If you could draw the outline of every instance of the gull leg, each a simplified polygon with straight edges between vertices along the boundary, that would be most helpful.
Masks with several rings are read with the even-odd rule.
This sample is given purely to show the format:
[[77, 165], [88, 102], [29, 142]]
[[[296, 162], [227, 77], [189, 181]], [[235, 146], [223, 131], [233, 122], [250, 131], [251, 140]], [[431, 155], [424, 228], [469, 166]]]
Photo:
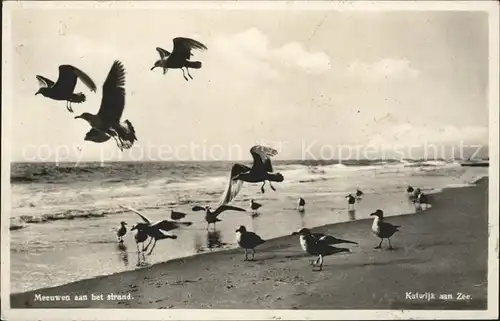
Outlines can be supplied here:
[[256, 260], [254, 259], [255, 255], [255, 249], [252, 249], [252, 260]]
[[381, 237], [381, 240], [378, 246], [375, 247], [375, 249], [380, 249], [382, 244], [383, 239]]
[[264, 193], [265, 193], [264, 187], [266, 182], [264, 181], [261, 187], [261, 192]]
[[184, 78], [187, 82], [188, 80], [188, 78], [186, 76], [183, 68], [181, 68], [183, 75]]
[[153, 238], [150, 238], [150, 240], [148, 244], [145, 248], [143, 246], [143, 252], [146, 251], [148, 251], [146, 250], [150, 247], [149, 246], [153, 240]]
[[155, 239], [152, 247], [148, 254], [149, 255], [151, 255], [156, 243], [156, 239]]
[[323, 258], [321, 254], [319, 256], [319, 271], [323, 270], [322, 269], [323, 263]]
[[188, 75], [192, 80], [194, 78], [190, 75], [188, 67], [185, 67]]
[[248, 253], [246, 248], [245, 250], [245, 257], [244, 261], [248, 261]]
[[390, 241], [390, 238], [388, 238], [389, 247], [387, 248], [390, 250], [394, 249], [393, 248]]
[[275, 187], [273, 186], [271, 182], [269, 182], [269, 184], [272, 190], [275, 191], [276, 191]]

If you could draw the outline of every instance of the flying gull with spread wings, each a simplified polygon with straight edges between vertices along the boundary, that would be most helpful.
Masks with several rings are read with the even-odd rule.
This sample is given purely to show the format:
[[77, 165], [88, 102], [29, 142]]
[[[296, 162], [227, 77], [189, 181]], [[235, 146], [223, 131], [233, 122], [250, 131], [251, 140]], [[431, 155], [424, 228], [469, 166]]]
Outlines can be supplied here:
[[210, 206], [206, 206], [204, 207], [196, 205], [191, 209], [194, 211], [205, 211], [205, 219], [207, 223], [207, 231], [208, 229], [210, 224], [213, 224], [215, 229], [216, 222], [220, 222], [221, 220], [217, 217], [223, 212], [229, 210], [237, 211], [246, 212], [246, 210], [238, 207], [227, 205], [221, 205], [217, 207], [214, 211], [212, 211]]
[[85, 73], [76, 67], [69, 65], [59, 65], [59, 76], [56, 82], [40, 75], [35, 75], [41, 87], [34, 95], [42, 94], [45, 97], [60, 101], [66, 101], [66, 107], [69, 112], [73, 112], [71, 105], [71, 103], [81, 103], [86, 101], [86, 96], [82, 92], [78, 93], [73, 93], [78, 79], [84, 83], [92, 92], [96, 92], [96, 86], [92, 79]]
[[265, 192], [264, 187], [267, 180], [272, 190], [276, 190], [275, 189], [271, 182], [281, 182], [285, 179], [281, 173], [274, 173], [270, 158], [274, 156], [278, 153], [275, 149], [268, 147], [259, 145], [255, 145], [249, 150], [253, 158], [253, 166], [251, 167], [238, 163], [233, 165], [230, 173], [229, 182], [219, 204], [228, 204], [237, 196], [242, 186], [243, 182], [254, 183], [262, 182], [261, 191], [263, 193]]
[[107, 142], [112, 136], [115, 140], [120, 150], [131, 148], [133, 144], [137, 139], [134, 128], [129, 120], [120, 123], [125, 105], [125, 76], [126, 72], [124, 66], [120, 61], [116, 60], [113, 64], [103, 85], [103, 91], [100, 109], [96, 115], [85, 112], [80, 115], [75, 117], [75, 119], [83, 119], [87, 121], [92, 128], [86, 135], [84, 141], [92, 141], [98, 143]]
[[194, 49], [207, 50], [207, 47], [203, 44], [193, 39], [181, 37], [173, 38], [173, 49], [171, 53], [166, 50], [159, 47], [155, 48], [160, 55], [160, 59], [156, 61], [151, 69], [152, 70], [158, 67], [163, 68], [163, 74], [165, 74], [168, 69], [182, 69], [184, 80], [188, 81], [183, 68], [185, 68], [189, 77], [193, 79], [189, 72], [189, 68], [198, 69], [202, 68], [202, 63], [199, 61], [190, 61], [190, 57], [194, 55], [190, 52]]

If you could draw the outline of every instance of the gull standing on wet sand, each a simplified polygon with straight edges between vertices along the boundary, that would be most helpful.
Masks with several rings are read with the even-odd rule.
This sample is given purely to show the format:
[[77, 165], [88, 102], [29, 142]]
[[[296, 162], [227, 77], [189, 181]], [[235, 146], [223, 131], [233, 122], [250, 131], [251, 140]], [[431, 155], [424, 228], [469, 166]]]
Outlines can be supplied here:
[[191, 51], [192, 49], [207, 50], [207, 47], [203, 44], [195, 40], [188, 38], [178, 37], [173, 39], [173, 49], [171, 53], [166, 50], [159, 47], [156, 48], [160, 56], [160, 60], [157, 60], [151, 70], [153, 70], [158, 67], [163, 68], [163, 74], [166, 74], [168, 69], [182, 69], [184, 80], [188, 81], [183, 68], [186, 68], [187, 73], [190, 78], [193, 79], [189, 72], [188, 68], [199, 69], [203, 66], [200, 61], [189, 61], [192, 55]]
[[299, 197], [298, 202], [297, 210], [300, 212], [304, 212], [305, 210], [305, 204], [306, 204], [305, 200], [301, 197]]
[[415, 204], [416, 208], [421, 210], [425, 210], [431, 207], [430, 203], [429, 205], [429, 200], [426, 194], [422, 193], [419, 193], [416, 199]]
[[361, 199], [364, 194], [359, 188], [358, 188], [356, 192], [356, 199], [361, 200]]
[[72, 113], [71, 103], [81, 103], [86, 101], [86, 96], [82, 93], [73, 93], [78, 79], [80, 79], [92, 92], [96, 92], [96, 86], [92, 79], [85, 73], [76, 67], [69, 65], [59, 65], [59, 77], [55, 83], [51, 80], [42, 76], [38, 75], [36, 77], [42, 87], [34, 95], [42, 94], [45, 97], [53, 99], [53, 100], [66, 101], [66, 107], [68, 111]]
[[209, 229], [209, 225], [212, 224], [214, 225], [214, 231], [216, 227], [216, 222], [220, 222], [221, 221], [217, 216], [221, 214], [223, 212], [229, 210], [239, 211], [246, 212], [246, 210], [238, 207], [226, 205], [222, 205], [218, 207], [212, 213], [210, 206], [202, 207], [197, 205], [192, 208], [193, 211], [205, 211], [205, 219], [207, 223], [207, 230]]
[[253, 164], [251, 168], [245, 165], [237, 163], [233, 165], [229, 177], [229, 181], [220, 203], [221, 205], [230, 203], [238, 194], [242, 186], [243, 182], [254, 183], [262, 182], [261, 191], [263, 193], [265, 192], [264, 187], [267, 180], [272, 190], [276, 190], [275, 189], [271, 182], [281, 182], [285, 179], [281, 173], [274, 173], [270, 158], [274, 156], [278, 153], [275, 149], [268, 147], [259, 145], [255, 145], [249, 150], [253, 158]]
[[319, 265], [319, 270], [322, 271], [323, 261], [323, 257], [343, 252], [350, 252], [350, 250], [346, 248], [339, 248], [331, 246], [331, 245], [343, 243], [358, 244], [357, 242], [350, 241], [346, 240], [338, 239], [332, 236], [319, 233], [311, 233], [309, 229], [305, 228], [301, 228], [298, 232], [293, 232], [292, 235], [299, 235], [299, 241], [302, 249], [307, 253], [313, 255], [318, 255], [318, 258], [312, 261], [311, 264], [315, 267]]
[[258, 215], [257, 211], [261, 206], [262, 208], [262, 205], [256, 202], [252, 199], [251, 198], [251, 202], [250, 206], [252, 210], [252, 215], [253, 217]]
[[389, 223], [383, 222], [383, 211], [378, 208], [375, 212], [370, 214], [370, 216], [375, 216], [372, 226], [372, 232], [380, 238], [381, 240], [378, 246], [375, 247], [375, 249], [380, 249], [383, 241], [383, 239], [387, 239], [389, 244], [388, 250], [392, 250], [393, 248], [391, 244], [390, 239], [396, 232], [398, 232], [401, 226], [393, 225]]
[[119, 243], [123, 243], [123, 236], [126, 235], [127, 231], [126, 227], [127, 223], [123, 221], [120, 222], [120, 227], [117, 231], [117, 235]]
[[356, 201], [356, 198], [350, 194], [349, 195], [345, 197], [348, 198], [348, 210], [354, 210], [354, 205]]
[[92, 128], [86, 135], [84, 141], [92, 141], [98, 143], [106, 142], [113, 137], [121, 151], [131, 148], [133, 144], [137, 139], [134, 128], [129, 120], [125, 120], [122, 124], [120, 121], [125, 105], [125, 69], [123, 65], [120, 61], [116, 60], [113, 64], [103, 85], [103, 91], [100, 109], [96, 115], [85, 112], [80, 115], [75, 117], [75, 119], [83, 119], [87, 121]]
[[250, 232], [246, 230], [245, 226], [240, 226], [236, 231], [236, 238], [237, 242], [240, 247], [245, 249], [245, 260], [243, 261], [248, 261], [248, 250], [251, 249], [252, 251], [252, 261], [254, 260], [255, 252], [255, 247], [266, 242], [259, 236], [253, 232]]

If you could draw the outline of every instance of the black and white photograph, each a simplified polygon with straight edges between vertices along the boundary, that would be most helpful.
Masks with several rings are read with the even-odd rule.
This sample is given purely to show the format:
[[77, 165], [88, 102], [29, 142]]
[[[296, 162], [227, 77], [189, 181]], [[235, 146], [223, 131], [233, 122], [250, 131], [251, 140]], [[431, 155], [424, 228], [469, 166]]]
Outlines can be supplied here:
[[1, 287], [2, 320], [65, 320], [69, 319], [118, 320], [231, 320], [285, 319], [292, 320], [462, 318], [498, 318], [498, 288], [499, 6], [497, 1], [332, 2], [258, 1], [187, 2], [154, 1], [3, 1]]

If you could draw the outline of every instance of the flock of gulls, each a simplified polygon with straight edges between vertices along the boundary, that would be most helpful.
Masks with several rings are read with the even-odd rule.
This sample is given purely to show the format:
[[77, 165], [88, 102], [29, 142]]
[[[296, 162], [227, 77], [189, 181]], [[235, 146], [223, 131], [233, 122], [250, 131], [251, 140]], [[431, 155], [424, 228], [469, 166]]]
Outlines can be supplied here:
[[[73, 118], [86, 120], [91, 128], [84, 137], [84, 141], [103, 143], [113, 138], [121, 151], [131, 148], [137, 139], [134, 127], [129, 120], [121, 121], [125, 105], [125, 68], [119, 60], [115, 60], [102, 86], [102, 97], [99, 111], [95, 114], [85, 112]], [[215, 231], [216, 223], [221, 221], [219, 215], [226, 211], [235, 211], [246, 212], [247, 210], [229, 204], [236, 198], [244, 183], [262, 183], [260, 190], [264, 194], [266, 182], [272, 190], [276, 190], [272, 183], [284, 182], [283, 174], [273, 171], [271, 160], [279, 151], [265, 146], [257, 145], [249, 149], [253, 159], [252, 167], [237, 162], [231, 168], [227, 186], [218, 205], [215, 209], [209, 206], [194, 206], [191, 211], [204, 211], [208, 230], [211, 223]], [[92, 92], [96, 93], [97, 87], [94, 82], [86, 73], [71, 65], [60, 65], [59, 76], [55, 82], [43, 76], [36, 76], [41, 86], [35, 95], [40, 94], [45, 97], [58, 101], [65, 101], [67, 110], [73, 114], [72, 103], [84, 103], [87, 96], [83, 93], [74, 93], [78, 79]], [[135, 209], [121, 205], [125, 209], [137, 214], [143, 220], [131, 227], [131, 231], [136, 231], [134, 236], [138, 253], [146, 252], [151, 245], [148, 255], [153, 252], [157, 241], [167, 239], [177, 239], [176, 235], [165, 234], [178, 228], [191, 226], [192, 222], [181, 221], [188, 214], [171, 210], [170, 220], [152, 221]], [[173, 39], [173, 52], [157, 47], [160, 59], [156, 61], [151, 69], [162, 68], [164, 76], [169, 69], [181, 69], [185, 80], [193, 79], [188, 68], [199, 69], [203, 66], [200, 61], [191, 61], [192, 49], [208, 50], [204, 44], [189, 38], [178, 37]], [[333, 236], [319, 233], [312, 233], [307, 227], [291, 234], [298, 235], [301, 248], [307, 253], [318, 257], [310, 263], [321, 270], [323, 265], [323, 257], [337, 253], [350, 252], [347, 248], [333, 246], [339, 244], [359, 244], [356, 242], [337, 238]], [[260, 236], [241, 225], [236, 230], [236, 240], [239, 246], [245, 250], [245, 260], [254, 260], [256, 247], [266, 242]], [[389, 249], [393, 249], [389, 239], [401, 228], [384, 221], [384, 213], [380, 208], [371, 214], [374, 218], [371, 230], [381, 241], [375, 248], [381, 248], [384, 239], [388, 239]], [[410, 185], [407, 190], [410, 198], [418, 208], [423, 208], [428, 204], [428, 198], [418, 188], [414, 190]], [[350, 194], [346, 196], [349, 210], [354, 210], [355, 203], [362, 198], [363, 192], [357, 188], [355, 195]], [[120, 245], [124, 242], [123, 238], [127, 233], [127, 223], [122, 221], [116, 233]], [[258, 216], [258, 210], [263, 206], [252, 199], [250, 205], [252, 218]], [[301, 196], [297, 202], [296, 210], [304, 214], [306, 202]], [[248, 259], [248, 250], [252, 250], [252, 259]]]

